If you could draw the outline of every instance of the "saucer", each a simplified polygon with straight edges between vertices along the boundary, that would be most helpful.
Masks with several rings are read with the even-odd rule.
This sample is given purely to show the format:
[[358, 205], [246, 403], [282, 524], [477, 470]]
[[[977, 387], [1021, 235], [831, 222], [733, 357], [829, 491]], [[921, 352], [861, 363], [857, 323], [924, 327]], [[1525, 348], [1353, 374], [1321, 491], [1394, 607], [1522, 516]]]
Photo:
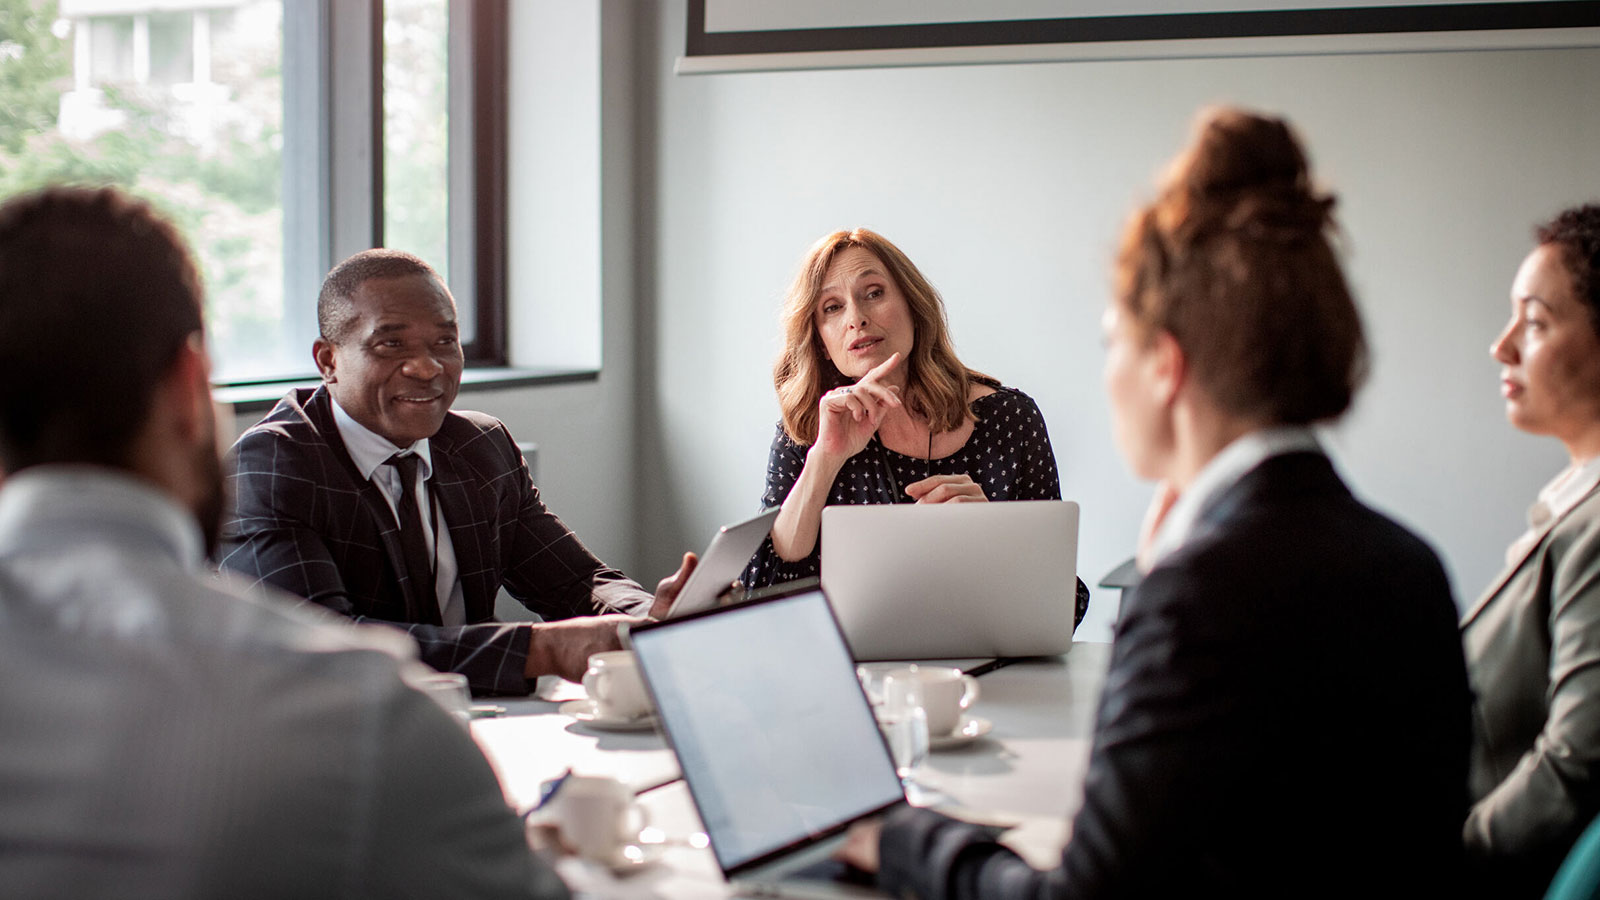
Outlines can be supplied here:
[[930, 749], [936, 750], [947, 749], [965, 745], [984, 737], [992, 731], [993, 723], [985, 718], [963, 714], [952, 733], [936, 736], [930, 736]]
[[656, 718], [652, 713], [630, 718], [603, 715], [598, 712], [592, 699], [569, 700], [559, 706], [560, 714], [571, 716], [584, 725], [600, 730], [625, 732], [654, 730], [656, 726]]
[[624, 875], [643, 868], [660, 859], [666, 853], [667, 845], [659, 843], [630, 842], [622, 846], [612, 859], [596, 862], [607, 867], [616, 875]]

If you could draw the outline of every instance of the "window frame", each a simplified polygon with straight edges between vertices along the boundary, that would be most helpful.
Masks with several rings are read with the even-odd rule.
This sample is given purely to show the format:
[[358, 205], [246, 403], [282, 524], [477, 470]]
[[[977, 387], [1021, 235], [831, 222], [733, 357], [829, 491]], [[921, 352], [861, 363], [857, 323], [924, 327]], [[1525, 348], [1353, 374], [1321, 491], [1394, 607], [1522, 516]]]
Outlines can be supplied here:
[[[383, 221], [383, 0], [287, 0], [283, 6], [283, 103], [284, 334], [316, 333], [314, 301], [326, 272], [340, 260], [365, 249], [384, 246]], [[473, 339], [462, 346], [469, 368], [506, 366], [506, 292], [508, 0], [449, 0], [449, 99], [448, 210], [450, 285], [462, 317], [471, 319]], [[313, 372], [293, 372], [281, 376], [217, 382], [228, 387], [305, 381]]]

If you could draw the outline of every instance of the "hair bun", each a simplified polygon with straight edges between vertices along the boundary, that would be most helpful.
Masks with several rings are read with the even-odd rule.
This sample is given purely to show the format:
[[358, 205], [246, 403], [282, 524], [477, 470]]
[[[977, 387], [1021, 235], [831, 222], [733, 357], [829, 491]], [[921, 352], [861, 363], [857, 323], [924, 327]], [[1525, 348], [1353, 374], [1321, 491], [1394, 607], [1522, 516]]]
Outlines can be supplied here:
[[1176, 159], [1166, 176], [1156, 210], [1164, 231], [1181, 245], [1195, 243], [1221, 231], [1235, 232], [1251, 240], [1294, 241], [1320, 235], [1331, 223], [1335, 199], [1312, 190], [1308, 162], [1299, 142], [1285, 121], [1232, 108], [1215, 108], [1201, 112], [1189, 150]]

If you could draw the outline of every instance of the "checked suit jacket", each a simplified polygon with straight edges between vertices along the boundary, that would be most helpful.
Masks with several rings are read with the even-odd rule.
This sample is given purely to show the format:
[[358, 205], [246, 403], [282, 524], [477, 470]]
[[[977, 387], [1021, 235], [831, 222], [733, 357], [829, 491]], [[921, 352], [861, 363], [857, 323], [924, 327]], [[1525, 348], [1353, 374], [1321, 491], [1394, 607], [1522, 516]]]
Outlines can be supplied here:
[[293, 390], [238, 440], [230, 454], [231, 510], [224, 523], [220, 567], [287, 591], [353, 619], [402, 624], [418, 643], [422, 658], [435, 668], [467, 675], [475, 693], [526, 694], [530, 687], [523, 674], [529, 645], [529, 629], [494, 621], [494, 604], [500, 587], [546, 621], [606, 612], [645, 613], [653, 599], [641, 586], [599, 561], [544, 503], [510, 434], [499, 420], [477, 412], [451, 412], [430, 442], [434, 471], [428, 485], [446, 522], [457, 559], [467, 626], [443, 626], [429, 590], [409, 600], [397, 520], [380, 489], [361, 475], [334, 425], [333, 402], [325, 387]]

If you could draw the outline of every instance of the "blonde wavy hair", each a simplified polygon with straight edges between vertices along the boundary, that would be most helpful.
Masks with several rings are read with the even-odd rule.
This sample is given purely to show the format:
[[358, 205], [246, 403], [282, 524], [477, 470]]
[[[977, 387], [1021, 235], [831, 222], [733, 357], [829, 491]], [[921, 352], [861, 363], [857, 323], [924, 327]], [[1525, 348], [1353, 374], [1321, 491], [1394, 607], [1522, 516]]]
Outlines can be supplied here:
[[798, 444], [814, 444], [818, 434], [820, 397], [829, 390], [852, 382], [835, 367], [817, 336], [815, 311], [826, 275], [838, 252], [857, 246], [873, 254], [883, 265], [905, 299], [914, 325], [912, 354], [900, 364], [907, 380], [903, 398], [910, 413], [925, 419], [938, 433], [954, 430], [973, 417], [968, 400], [974, 380], [997, 386], [995, 380], [962, 364], [955, 353], [942, 300], [935, 289], [902, 251], [884, 237], [864, 227], [830, 233], [812, 245], [787, 293], [781, 317], [785, 345], [774, 367], [774, 382], [787, 435]]

